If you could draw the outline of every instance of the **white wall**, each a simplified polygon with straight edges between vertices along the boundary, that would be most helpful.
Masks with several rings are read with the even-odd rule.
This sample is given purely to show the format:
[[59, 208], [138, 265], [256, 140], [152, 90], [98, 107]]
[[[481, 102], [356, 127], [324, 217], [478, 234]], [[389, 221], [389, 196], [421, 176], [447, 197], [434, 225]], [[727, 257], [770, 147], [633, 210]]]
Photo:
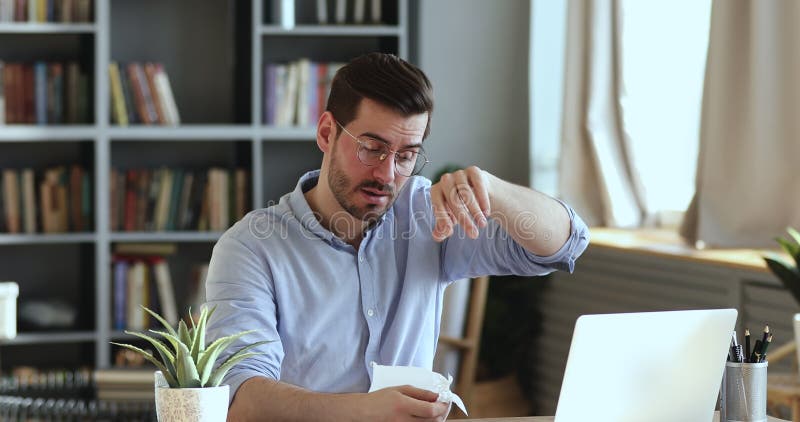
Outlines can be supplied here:
[[431, 177], [443, 164], [452, 163], [463, 165], [475, 164], [507, 180], [527, 185], [529, 181], [528, 90], [529, 2], [516, 0], [420, 0], [418, 6], [418, 27], [416, 51], [417, 63], [431, 79], [434, 87], [435, 101], [431, 135], [425, 146], [432, 162], [425, 174]]

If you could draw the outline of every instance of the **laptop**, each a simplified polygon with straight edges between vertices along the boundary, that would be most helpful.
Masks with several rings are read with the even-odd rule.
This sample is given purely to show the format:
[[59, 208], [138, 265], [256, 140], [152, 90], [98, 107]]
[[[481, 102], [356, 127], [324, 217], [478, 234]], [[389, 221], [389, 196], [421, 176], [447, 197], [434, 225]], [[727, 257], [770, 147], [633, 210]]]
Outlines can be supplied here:
[[703, 310], [589, 315], [580, 316], [576, 323], [555, 417], [555, 422], [676, 422], [710, 422], [713, 417], [727, 355], [737, 317], [736, 309]]

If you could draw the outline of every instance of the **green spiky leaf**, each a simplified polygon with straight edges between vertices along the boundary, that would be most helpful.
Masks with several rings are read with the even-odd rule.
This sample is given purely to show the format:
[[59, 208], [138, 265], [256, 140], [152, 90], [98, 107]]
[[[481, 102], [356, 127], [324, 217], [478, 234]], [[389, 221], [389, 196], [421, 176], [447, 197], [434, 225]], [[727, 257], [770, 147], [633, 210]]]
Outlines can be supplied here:
[[201, 380], [205, 381], [209, 378], [214, 365], [219, 355], [233, 343], [237, 339], [245, 335], [255, 332], [257, 330], [249, 330], [224, 337], [218, 339], [208, 346], [200, 358], [198, 365], [198, 369], [201, 375]]
[[787, 239], [779, 237], [775, 239], [788, 254], [793, 257], [797, 256], [800, 251], [800, 244], [793, 243]]
[[202, 309], [200, 316], [196, 323], [190, 316], [191, 329], [184, 320], [178, 322], [177, 329], [173, 327], [161, 316], [142, 305], [142, 308], [162, 324], [167, 331], [149, 330], [150, 333], [163, 337], [166, 343], [146, 334], [126, 331], [127, 333], [150, 343], [158, 353], [157, 359], [151, 351], [127, 344], [111, 343], [136, 352], [152, 363], [161, 371], [171, 388], [191, 388], [217, 386], [230, 368], [235, 364], [245, 358], [261, 354], [247, 351], [271, 341], [261, 341], [245, 346], [232, 355], [214, 371], [214, 366], [221, 353], [243, 336], [259, 330], [248, 330], [220, 338], [208, 345], [205, 344], [208, 322], [216, 307]]
[[788, 226], [787, 231], [794, 240], [796, 243], [800, 244], [800, 232], [799, 232], [795, 229], [791, 227], [789, 227]]
[[789, 226], [786, 231], [790, 234], [790, 239], [780, 237], [774, 238], [781, 247], [794, 261], [794, 266], [782, 257], [777, 255], [765, 256], [764, 259], [771, 272], [781, 281], [783, 285], [793, 296], [798, 303], [800, 303], [800, 232]]
[[251, 352], [253, 353], [236, 354], [232, 356], [228, 359], [214, 371], [209, 379], [207, 386], [210, 387], [214, 387], [219, 386], [225, 374], [237, 363], [242, 360], [255, 356], [262, 354], [263, 353]]
[[177, 378], [178, 382], [182, 388], [197, 388], [201, 387], [200, 378], [195, 363], [191, 358], [190, 351], [186, 345], [180, 342], [176, 358], [176, 362]]
[[176, 336], [177, 334], [170, 324], [161, 316], [155, 312], [146, 307], [142, 305], [139, 306], [152, 316], [162, 324], [168, 332], [169, 332], [173, 335]]
[[185, 322], [181, 320], [178, 325], [178, 336], [179, 342], [185, 345], [191, 345], [192, 341], [191, 339], [191, 335]]
[[147, 330], [150, 332], [161, 336], [165, 338], [170, 344], [176, 352], [178, 348], [177, 344], [179, 341], [177, 337], [177, 333], [174, 333], [174, 330], [172, 330], [174, 334], [171, 334], [167, 332], [155, 330], [150, 329], [152, 330]]
[[794, 268], [778, 257], [773, 258], [765, 257], [764, 259], [772, 273], [778, 277], [784, 286], [794, 297], [797, 302], [800, 303], [800, 273]]
[[207, 308], [202, 308], [200, 317], [194, 329], [191, 347], [191, 352], [192, 358], [195, 362], [199, 362], [199, 355], [200, 351], [204, 348], [205, 342], [205, 336], [207, 313], [208, 313]]
[[125, 331], [126, 334], [132, 335], [145, 340], [152, 344], [158, 352], [162, 362], [172, 377], [177, 377], [177, 373], [174, 364], [175, 356], [163, 343], [154, 338], [141, 333], [135, 332]]
[[[217, 348], [213, 354], [213, 359], [207, 358], [207, 356], [202, 356], [207, 359], [202, 360], [198, 368], [201, 375], [201, 382], [203, 386], [208, 386], [210, 378], [212, 377], [213, 367], [219, 354], [223, 349]], [[260, 341], [246, 346], [240, 349], [230, 357], [247, 352], [247, 351], [267, 343], [271, 343], [273, 341]], [[255, 354], [264, 354], [259, 352]]]

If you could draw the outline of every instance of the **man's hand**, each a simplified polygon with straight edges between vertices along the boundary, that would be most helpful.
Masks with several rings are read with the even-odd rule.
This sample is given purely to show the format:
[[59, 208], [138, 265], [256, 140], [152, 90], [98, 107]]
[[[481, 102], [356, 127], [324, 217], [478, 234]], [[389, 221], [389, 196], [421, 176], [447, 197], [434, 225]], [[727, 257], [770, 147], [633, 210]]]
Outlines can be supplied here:
[[438, 395], [433, 392], [407, 385], [396, 387], [391, 387], [379, 390], [363, 395], [358, 395], [358, 402], [353, 404], [358, 408], [352, 409], [360, 414], [358, 420], [371, 421], [432, 421], [441, 422], [445, 420], [450, 408], [447, 403], [437, 402]]
[[487, 217], [491, 214], [490, 203], [490, 175], [474, 165], [465, 169], [442, 175], [439, 181], [432, 186], [430, 191], [435, 220], [433, 235], [434, 240], [442, 241], [452, 235], [456, 224], [462, 225], [466, 234], [471, 238], [478, 238], [478, 229], [487, 226]]
[[438, 394], [407, 385], [382, 389], [371, 393], [345, 393], [339, 394], [311, 392], [289, 384], [260, 377], [252, 377], [241, 385], [235, 396], [228, 413], [228, 422], [273, 421], [294, 421], [371, 422], [420, 421], [441, 422], [445, 420], [451, 407], [445, 403], [437, 402]]

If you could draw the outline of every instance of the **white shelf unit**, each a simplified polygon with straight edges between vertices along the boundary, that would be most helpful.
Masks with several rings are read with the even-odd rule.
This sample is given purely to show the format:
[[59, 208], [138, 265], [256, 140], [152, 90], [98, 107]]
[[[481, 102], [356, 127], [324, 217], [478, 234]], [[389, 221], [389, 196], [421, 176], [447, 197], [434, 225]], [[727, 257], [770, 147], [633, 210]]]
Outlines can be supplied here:
[[0, 24], [0, 34], [26, 33], [29, 34], [66, 34], [70, 33], [81, 34], [94, 34], [97, 30], [97, 25], [89, 23], [30, 23], [4, 22]]
[[[293, 188], [300, 173], [319, 166], [321, 156], [315, 144], [315, 127], [284, 127], [265, 125], [262, 120], [263, 66], [267, 61], [286, 62], [306, 57], [317, 61], [346, 61], [358, 54], [379, 50], [408, 58], [408, 0], [387, 0], [383, 2], [385, 21], [378, 25], [318, 25], [305, 18], [312, 14], [317, 0], [295, 0], [298, 20], [294, 29], [284, 30], [270, 14], [273, 0], [198, 2], [190, 0], [160, 1], [94, 0], [94, 22], [77, 24], [0, 23], [0, 61], [63, 60], [64, 40], [85, 50], [76, 52], [91, 75], [93, 118], [92, 124], [47, 126], [27, 125], [0, 125], [0, 167], [43, 166], [40, 151], [80, 150], [92, 157], [83, 159], [93, 173], [93, 230], [83, 233], [45, 234], [0, 234], [0, 279], [13, 279], [21, 284], [20, 303], [30, 296], [41, 296], [60, 283], [62, 272], [80, 297], [72, 304], [90, 314], [79, 328], [59, 331], [20, 331], [16, 339], [3, 343], [3, 366], [26, 364], [27, 354], [64, 355], [64, 361], [89, 354], [82, 363], [103, 369], [113, 363], [110, 341], [133, 338], [111, 327], [111, 258], [114, 244], [122, 242], [177, 243], [180, 251], [168, 259], [178, 268], [173, 275], [178, 296], [185, 259], [210, 258], [211, 248], [222, 232], [173, 231], [159, 232], [120, 232], [110, 230], [110, 168], [182, 166], [184, 156], [212, 165], [219, 155], [229, 158], [224, 164], [242, 164], [250, 170], [251, 208], [261, 208]], [[162, 62], [167, 70], [184, 124], [177, 126], [117, 126], [110, 122], [108, 66], [111, 61]], [[23, 151], [30, 148], [30, 154], [12, 162], [2, 159], [6, 150]], [[32, 56], [19, 59], [19, 42], [37, 44]], [[39, 260], [45, 264], [39, 272], [28, 267]]]
[[0, 234], [0, 245], [12, 245], [35, 244], [58, 244], [81, 243], [96, 242], [96, 234], [92, 232], [90, 233], [74, 233], [52, 234]]
[[42, 333], [24, 333], [20, 334], [15, 338], [4, 342], [4, 345], [21, 345], [44, 344], [71, 342], [94, 342], [97, 337], [95, 331], [78, 331], [74, 332], [66, 331], [64, 332]]
[[402, 29], [396, 26], [380, 25], [299, 25], [292, 28], [288, 29], [275, 25], [265, 25], [260, 28], [260, 35], [267, 35], [312, 36], [363, 36], [367, 37], [378, 36], [402, 36]]

